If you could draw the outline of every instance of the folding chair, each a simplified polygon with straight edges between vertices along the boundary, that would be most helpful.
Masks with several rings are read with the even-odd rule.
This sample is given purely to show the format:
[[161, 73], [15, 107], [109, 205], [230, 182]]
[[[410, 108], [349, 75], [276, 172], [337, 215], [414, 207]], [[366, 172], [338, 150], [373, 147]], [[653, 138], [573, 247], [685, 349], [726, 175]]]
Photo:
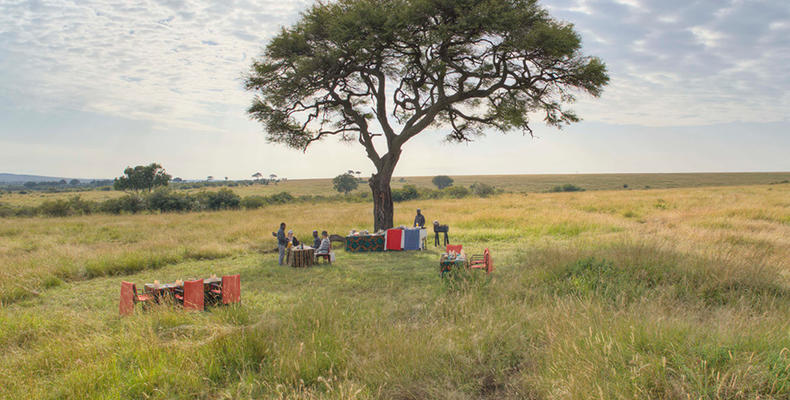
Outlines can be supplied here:
[[204, 310], [204, 288], [203, 279], [192, 281], [184, 281], [184, 287], [183, 294], [176, 293], [175, 295], [176, 299], [182, 302], [184, 309]]
[[139, 302], [146, 303], [153, 301], [153, 295], [147, 293], [139, 294], [137, 293], [135, 284], [130, 282], [122, 281], [121, 284], [120, 300], [119, 305], [119, 315], [129, 315], [133, 313], [135, 304]]
[[483, 255], [473, 255], [470, 259], [470, 263], [469, 267], [473, 269], [481, 269], [485, 270], [487, 274], [491, 273], [493, 270], [493, 262], [488, 248], [486, 248]]

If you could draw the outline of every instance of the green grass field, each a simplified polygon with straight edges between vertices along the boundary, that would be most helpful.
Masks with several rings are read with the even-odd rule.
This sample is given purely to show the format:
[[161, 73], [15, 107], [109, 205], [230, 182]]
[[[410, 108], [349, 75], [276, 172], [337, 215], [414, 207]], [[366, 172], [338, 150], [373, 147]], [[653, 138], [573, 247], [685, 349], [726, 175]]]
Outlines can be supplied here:
[[[369, 203], [339, 203], [272, 206], [260, 210], [178, 214], [3, 219], [0, 232], [0, 398], [109, 398], [462, 399], [466, 398], [561, 399], [717, 399], [790, 398], [790, 184], [766, 184], [787, 179], [778, 173], [746, 186], [734, 186], [569, 193], [511, 193], [488, 198], [448, 199], [397, 203], [395, 224], [409, 224], [415, 207], [423, 208], [428, 220], [438, 219], [451, 225], [450, 237], [470, 254], [490, 248], [497, 268], [490, 278], [474, 274], [461, 281], [438, 278], [438, 251], [350, 255], [339, 249], [335, 265], [301, 269], [277, 266], [271, 231], [283, 220], [304, 239], [314, 228], [344, 234], [351, 229], [370, 228], [372, 217]], [[189, 314], [167, 305], [120, 319], [117, 304], [121, 280], [142, 283], [209, 276], [240, 272], [242, 279], [242, 305]], [[626, 178], [574, 181], [570, 177], [547, 177], [540, 184], [499, 176], [498, 186], [513, 192], [543, 191], [535, 185], [576, 184], [588, 189], [659, 187], [660, 178]], [[686, 183], [667, 179], [665, 185], [699, 186], [703, 176]], [[740, 183], [723, 178], [709, 185]], [[428, 186], [415, 177], [406, 182]]]

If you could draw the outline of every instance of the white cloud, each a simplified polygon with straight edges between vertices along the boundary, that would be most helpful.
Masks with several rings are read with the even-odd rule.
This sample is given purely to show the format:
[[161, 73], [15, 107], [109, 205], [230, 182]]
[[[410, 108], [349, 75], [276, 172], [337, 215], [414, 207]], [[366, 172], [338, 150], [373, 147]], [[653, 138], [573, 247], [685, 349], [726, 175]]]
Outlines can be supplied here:
[[704, 45], [708, 47], [717, 47], [720, 41], [724, 39], [724, 35], [719, 32], [714, 31], [703, 27], [696, 26], [689, 29], [694, 35], [699, 42]]
[[294, 18], [305, 5], [303, 1], [274, 1], [210, 3], [190, 1], [142, 1], [117, 3], [94, 0], [76, 3], [62, 0], [44, 2], [3, 3], [0, 7], [0, 26], [9, 27], [0, 33], [0, 49], [9, 55], [0, 64], [6, 79], [0, 78], [3, 87], [22, 96], [19, 100], [39, 108], [59, 106], [130, 118], [154, 121], [158, 125], [190, 129], [213, 130], [212, 119], [223, 117], [230, 109], [242, 115], [250, 97], [241, 89], [241, 76], [251, 63], [248, 55], [258, 55], [266, 38]]

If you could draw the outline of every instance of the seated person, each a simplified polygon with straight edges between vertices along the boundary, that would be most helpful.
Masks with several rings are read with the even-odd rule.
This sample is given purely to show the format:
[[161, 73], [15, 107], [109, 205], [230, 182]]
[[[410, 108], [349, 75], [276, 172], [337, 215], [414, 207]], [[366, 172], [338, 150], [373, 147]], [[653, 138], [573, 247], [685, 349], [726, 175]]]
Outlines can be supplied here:
[[328, 235], [327, 231], [322, 231], [322, 235], [321, 233], [322, 239], [320, 245], [316, 248], [315, 254], [329, 254], [331, 245]]
[[298, 246], [300, 243], [298, 239], [294, 236], [293, 230], [289, 230], [286, 238], [288, 242], [288, 247], [294, 246]]
[[320, 238], [317, 230], [314, 230], [313, 233], [313, 238], [314, 240], [312, 248], [317, 249], [320, 247], [321, 243], [321, 238]]

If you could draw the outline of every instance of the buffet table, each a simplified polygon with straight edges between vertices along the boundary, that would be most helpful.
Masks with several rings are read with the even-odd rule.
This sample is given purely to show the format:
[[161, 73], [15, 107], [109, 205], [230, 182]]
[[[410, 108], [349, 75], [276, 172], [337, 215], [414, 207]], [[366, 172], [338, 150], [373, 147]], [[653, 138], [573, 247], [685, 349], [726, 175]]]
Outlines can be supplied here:
[[385, 237], [384, 233], [379, 235], [350, 235], [345, 238], [345, 250], [348, 252], [377, 252], [385, 250]]

